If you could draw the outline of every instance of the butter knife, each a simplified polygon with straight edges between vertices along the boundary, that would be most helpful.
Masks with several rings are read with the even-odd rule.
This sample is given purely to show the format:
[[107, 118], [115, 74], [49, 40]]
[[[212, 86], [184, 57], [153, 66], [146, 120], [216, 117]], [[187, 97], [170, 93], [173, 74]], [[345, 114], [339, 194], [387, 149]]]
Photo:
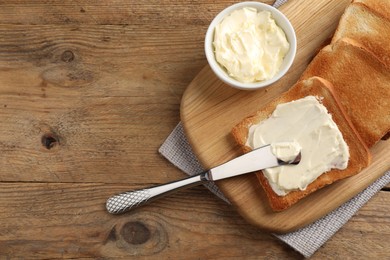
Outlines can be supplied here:
[[121, 193], [113, 196], [108, 199], [106, 203], [106, 208], [109, 213], [116, 214], [123, 213], [137, 207], [145, 204], [151, 201], [181, 189], [190, 187], [212, 181], [216, 181], [268, 168], [289, 164], [299, 164], [301, 157], [300, 151], [295, 158], [289, 161], [284, 161], [276, 157], [273, 153], [270, 145], [266, 145], [229, 161], [216, 167], [196, 175], [176, 181], [148, 188]]

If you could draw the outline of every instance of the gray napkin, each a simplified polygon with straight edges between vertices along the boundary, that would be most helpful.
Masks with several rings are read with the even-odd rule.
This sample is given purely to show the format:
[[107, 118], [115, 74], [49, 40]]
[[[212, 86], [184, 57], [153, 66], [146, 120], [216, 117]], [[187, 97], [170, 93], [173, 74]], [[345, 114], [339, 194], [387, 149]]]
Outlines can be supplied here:
[[[344, 204], [337, 209], [308, 226], [293, 232], [281, 235], [274, 234], [275, 236], [289, 245], [304, 256], [309, 257], [317, 250], [334, 234], [374, 195], [390, 182], [390, 170], [384, 176], [380, 178], [370, 186], [349, 201]], [[185, 136], [182, 124], [179, 123], [162, 145], [159, 150], [161, 154], [180, 169], [189, 175], [193, 175], [204, 171], [200, 163], [195, 156]], [[206, 186], [216, 195], [228, 203], [229, 202], [215, 184], [209, 182]]]

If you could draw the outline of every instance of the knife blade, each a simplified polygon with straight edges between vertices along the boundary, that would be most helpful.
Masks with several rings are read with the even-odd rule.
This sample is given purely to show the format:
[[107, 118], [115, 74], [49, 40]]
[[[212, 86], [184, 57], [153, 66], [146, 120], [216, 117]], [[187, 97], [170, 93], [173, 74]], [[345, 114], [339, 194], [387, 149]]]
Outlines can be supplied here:
[[299, 152], [297, 156], [290, 161], [283, 161], [275, 156], [272, 151], [271, 145], [266, 145], [238, 157], [209, 170], [187, 178], [156, 186], [149, 188], [121, 193], [113, 196], [108, 199], [106, 203], [106, 208], [109, 213], [116, 214], [122, 213], [147, 203], [153, 200], [184, 188], [188, 188], [203, 183], [211, 181], [215, 181], [265, 169], [288, 164], [298, 164], [301, 158], [301, 153]]

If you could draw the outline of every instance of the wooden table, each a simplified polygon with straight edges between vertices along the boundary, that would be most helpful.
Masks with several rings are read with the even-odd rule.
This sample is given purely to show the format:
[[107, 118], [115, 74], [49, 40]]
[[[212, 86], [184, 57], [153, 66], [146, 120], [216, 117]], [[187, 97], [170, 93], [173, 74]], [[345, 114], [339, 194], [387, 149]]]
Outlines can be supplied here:
[[[247, 224], [233, 209], [202, 186], [178, 193], [126, 214], [114, 216], [107, 213], [103, 204], [109, 196], [119, 192], [165, 182], [184, 177], [183, 173], [158, 154], [158, 148], [180, 120], [179, 111], [181, 98], [185, 88], [206, 64], [203, 48], [203, 39], [208, 25], [215, 14], [234, 1], [75, 1], [45, 1], [22, 0], [0, 2], [0, 185], [0, 258], [52, 259], [57, 258], [103, 258], [216, 259], [281, 259], [301, 259], [300, 255], [272, 236]], [[333, 237], [314, 255], [313, 259], [338, 258], [368, 259], [375, 256], [383, 258], [390, 255], [390, 185], [372, 199]]]

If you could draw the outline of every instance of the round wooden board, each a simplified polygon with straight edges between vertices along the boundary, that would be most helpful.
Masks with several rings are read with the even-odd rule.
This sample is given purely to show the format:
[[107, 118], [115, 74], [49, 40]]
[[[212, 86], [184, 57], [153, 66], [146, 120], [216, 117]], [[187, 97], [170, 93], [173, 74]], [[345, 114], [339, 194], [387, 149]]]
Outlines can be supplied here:
[[[207, 66], [196, 76], [184, 93], [181, 105], [181, 117], [187, 137], [195, 153], [205, 168], [211, 168], [218, 165], [239, 155], [239, 150], [230, 135], [231, 129], [244, 118], [250, 115], [267, 103], [285, 91], [295, 83], [314, 55], [327, 41], [333, 33], [343, 12], [349, 1], [327, 0], [316, 1], [316, 6], [305, 0], [293, 0], [282, 6], [281, 9], [291, 21], [297, 33], [298, 45], [298, 50], [295, 62], [289, 72], [284, 78], [268, 88], [254, 91], [244, 91], [233, 89], [220, 81]], [[336, 208], [354, 196], [368, 186], [385, 172], [390, 164], [390, 141], [380, 141], [372, 150], [373, 162], [370, 166], [356, 176], [340, 181], [316, 192], [285, 211], [277, 213], [272, 211], [268, 204], [267, 199], [254, 173], [221, 181], [217, 185], [238, 211], [247, 221], [263, 229], [279, 233], [289, 232], [313, 222]]]

